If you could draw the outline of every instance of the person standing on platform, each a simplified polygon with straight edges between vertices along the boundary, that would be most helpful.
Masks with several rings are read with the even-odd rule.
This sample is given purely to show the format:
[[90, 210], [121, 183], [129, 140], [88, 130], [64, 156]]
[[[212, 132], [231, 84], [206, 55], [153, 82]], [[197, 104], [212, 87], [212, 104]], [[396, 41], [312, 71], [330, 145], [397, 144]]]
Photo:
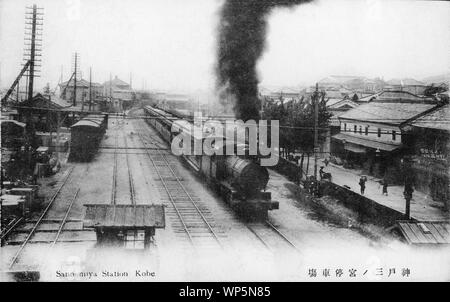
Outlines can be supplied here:
[[359, 181], [361, 195], [364, 195], [365, 189], [365, 184], [367, 180], [364, 176], [362, 176]]
[[386, 178], [385, 177], [382, 181], [381, 186], [382, 184], [382, 194], [388, 196], [388, 192], [387, 187], [388, 189], [388, 183]]

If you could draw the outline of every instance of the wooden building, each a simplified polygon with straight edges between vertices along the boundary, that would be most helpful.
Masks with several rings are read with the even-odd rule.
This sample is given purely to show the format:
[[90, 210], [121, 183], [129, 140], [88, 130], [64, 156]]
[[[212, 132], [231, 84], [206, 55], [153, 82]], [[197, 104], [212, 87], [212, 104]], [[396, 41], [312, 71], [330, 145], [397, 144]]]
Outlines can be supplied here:
[[447, 104], [417, 119], [410, 123], [411, 128], [407, 143], [410, 147], [413, 163], [412, 167], [416, 176], [416, 187], [428, 194], [436, 201], [442, 202], [446, 210], [450, 210], [450, 160], [449, 156], [450, 144], [450, 105]]
[[362, 168], [372, 175], [379, 177], [388, 177], [391, 182], [401, 181], [399, 165], [403, 154], [405, 134], [409, 129], [404, 127], [410, 122], [439, 107], [438, 101], [431, 98], [419, 97], [407, 92], [399, 91], [385, 91], [372, 101], [349, 110], [339, 116], [340, 133], [333, 135], [331, 150], [332, 154], [345, 160], [349, 167], [358, 166]]

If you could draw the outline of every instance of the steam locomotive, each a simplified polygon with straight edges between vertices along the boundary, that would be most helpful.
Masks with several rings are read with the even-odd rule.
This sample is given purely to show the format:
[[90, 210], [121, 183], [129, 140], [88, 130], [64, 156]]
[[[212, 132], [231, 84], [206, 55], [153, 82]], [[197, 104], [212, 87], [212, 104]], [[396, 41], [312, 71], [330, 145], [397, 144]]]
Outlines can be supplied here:
[[[209, 186], [222, 196], [225, 202], [227, 203], [240, 214], [247, 218], [253, 219], [267, 216], [269, 210], [278, 209], [279, 203], [271, 200], [271, 193], [265, 191], [269, 178], [269, 174], [266, 168], [259, 165], [256, 158], [252, 158], [248, 156], [226, 155], [203, 155], [182, 155], [187, 164], [196, 172], [205, 179]], [[203, 144], [205, 137], [204, 132], [200, 138], [192, 131], [192, 127], [184, 127], [177, 124], [176, 131], [172, 132], [172, 125], [179, 119], [166, 111], [149, 106], [144, 106], [145, 115], [149, 117], [145, 121], [160, 133], [160, 135], [166, 142], [171, 143], [174, 137], [184, 132], [185, 137], [191, 138], [191, 146], [195, 146], [195, 143]], [[220, 146], [214, 146], [215, 149], [224, 148], [220, 154], [225, 154], [226, 142]]]

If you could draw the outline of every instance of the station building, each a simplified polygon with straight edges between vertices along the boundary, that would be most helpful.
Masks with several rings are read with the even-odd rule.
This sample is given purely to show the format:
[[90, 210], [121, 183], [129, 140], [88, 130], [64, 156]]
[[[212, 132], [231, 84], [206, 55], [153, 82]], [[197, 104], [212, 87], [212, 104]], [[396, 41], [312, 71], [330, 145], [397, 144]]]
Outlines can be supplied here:
[[409, 146], [405, 139], [409, 134], [408, 123], [432, 111], [440, 106], [439, 102], [434, 98], [422, 97], [403, 91], [383, 91], [376, 99], [352, 109], [339, 116], [340, 132], [332, 136], [331, 154], [342, 159], [349, 168], [359, 168], [376, 177], [387, 177], [391, 183], [402, 182], [401, 167], [401, 160], [404, 154], [409, 152]]

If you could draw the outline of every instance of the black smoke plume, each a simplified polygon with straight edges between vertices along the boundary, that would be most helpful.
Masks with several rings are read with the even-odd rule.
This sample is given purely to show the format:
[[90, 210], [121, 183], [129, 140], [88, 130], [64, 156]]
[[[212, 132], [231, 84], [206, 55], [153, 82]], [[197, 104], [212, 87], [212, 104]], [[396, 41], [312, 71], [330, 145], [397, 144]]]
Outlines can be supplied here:
[[264, 50], [265, 46], [267, 19], [271, 10], [276, 7], [291, 7], [295, 5], [309, 2], [313, 0], [226, 0], [221, 10], [220, 15], [218, 46], [218, 54], [216, 70], [217, 76], [217, 87], [220, 92], [219, 96], [222, 103], [229, 105], [230, 102], [234, 102], [233, 106], [236, 117], [245, 121], [250, 119], [259, 120], [259, 113], [260, 105], [258, 95], [258, 78], [256, 70], [256, 65]]

